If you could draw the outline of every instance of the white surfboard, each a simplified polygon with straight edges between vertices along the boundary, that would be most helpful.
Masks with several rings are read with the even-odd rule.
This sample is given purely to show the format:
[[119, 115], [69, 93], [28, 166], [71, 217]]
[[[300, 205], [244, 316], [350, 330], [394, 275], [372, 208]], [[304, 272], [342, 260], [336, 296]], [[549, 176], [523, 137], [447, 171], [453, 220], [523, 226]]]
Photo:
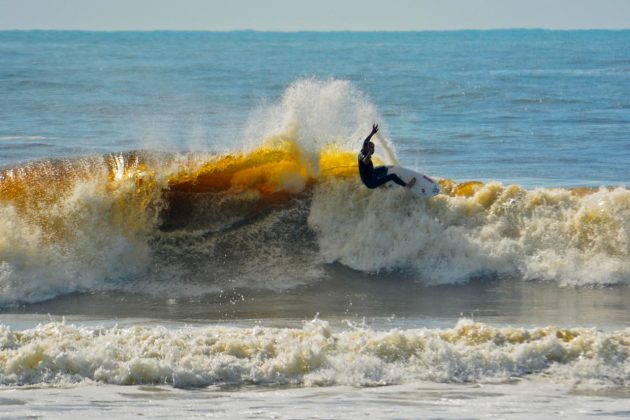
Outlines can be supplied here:
[[[418, 196], [428, 198], [439, 194], [440, 188], [438, 184], [431, 178], [423, 174], [404, 167], [396, 166], [390, 166], [388, 169], [388, 174], [393, 173], [397, 174], [402, 180], [408, 183], [415, 177], [417, 182], [409, 189], [414, 192]], [[388, 187], [399, 186], [392, 181], [385, 184]]]

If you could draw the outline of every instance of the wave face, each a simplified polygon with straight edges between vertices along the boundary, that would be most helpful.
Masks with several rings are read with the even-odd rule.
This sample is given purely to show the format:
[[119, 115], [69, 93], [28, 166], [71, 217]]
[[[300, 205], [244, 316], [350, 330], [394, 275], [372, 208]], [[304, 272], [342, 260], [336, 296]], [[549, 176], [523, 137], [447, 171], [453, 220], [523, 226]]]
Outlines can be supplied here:
[[[630, 282], [630, 192], [626, 189], [541, 189], [530, 191], [512, 184], [440, 181], [444, 193], [430, 200], [419, 199], [398, 188], [369, 190], [361, 185], [356, 173], [356, 150], [371, 121], [379, 120], [373, 105], [348, 82], [304, 80], [291, 85], [280, 102], [254, 112], [240, 149], [224, 153], [188, 154], [133, 152], [96, 157], [42, 161], [0, 170], [0, 306], [35, 302], [74, 292], [118, 290], [176, 296], [218, 292], [226, 287], [283, 289], [321, 279], [325, 265], [334, 262], [368, 273], [405, 271], [430, 284], [458, 283], [478, 277], [497, 276], [552, 281], [562, 285], [598, 285]], [[380, 138], [379, 150], [392, 150], [390, 141]], [[381, 162], [395, 163], [395, 155], [386, 153]]]
[[315, 320], [304, 324], [301, 329], [255, 327], [251, 328], [230, 328], [212, 327], [171, 330], [160, 327], [101, 328], [91, 329], [56, 323], [43, 324], [33, 329], [18, 331], [0, 325], [0, 344], [4, 350], [0, 353], [0, 381], [3, 385], [58, 384], [97, 381], [112, 384], [171, 384], [184, 387], [220, 384], [293, 384], [307, 386], [325, 386], [339, 384], [358, 386], [371, 386], [410, 382], [419, 380], [458, 383], [507, 381], [532, 375], [541, 376], [590, 388], [630, 386], [628, 350], [629, 331], [604, 332], [583, 328], [564, 329], [553, 327], [529, 329], [507, 327], [497, 328], [463, 319], [452, 329], [421, 329], [378, 331], [365, 328], [353, 328], [335, 331], [325, 321]]
[[145, 237], [157, 222], [161, 192], [156, 174], [145, 170], [145, 165], [134, 155], [37, 162], [0, 171], [0, 287], [2, 304], [22, 301], [31, 302], [81, 290], [102, 289], [112, 282], [127, 278], [130, 274], [141, 271], [151, 258], [151, 251]]

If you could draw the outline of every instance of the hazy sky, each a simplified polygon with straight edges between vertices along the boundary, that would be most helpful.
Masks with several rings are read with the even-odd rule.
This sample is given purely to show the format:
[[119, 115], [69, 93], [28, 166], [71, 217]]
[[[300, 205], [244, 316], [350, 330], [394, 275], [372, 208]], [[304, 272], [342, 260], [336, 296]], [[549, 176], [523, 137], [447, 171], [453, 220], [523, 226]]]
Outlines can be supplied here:
[[0, 29], [45, 29], [138, 30], [166, 29], [199, 30], [230, 30], [245, 29], [286, 31], [305, 30], [403, 30], [525, 28], [582, 29], [588, 28], [630, 29], [630, 0], [5, 0], [0, 0]]

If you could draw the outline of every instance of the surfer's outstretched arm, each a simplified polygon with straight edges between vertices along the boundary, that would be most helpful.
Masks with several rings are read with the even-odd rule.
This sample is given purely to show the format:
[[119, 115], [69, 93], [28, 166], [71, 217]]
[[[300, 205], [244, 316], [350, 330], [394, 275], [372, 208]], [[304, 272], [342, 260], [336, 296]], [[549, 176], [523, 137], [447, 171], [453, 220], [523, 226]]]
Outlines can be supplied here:
[[377, 124], [373, 124], [371, 133], [366, 137], [363, 143], [363, 147], [361, 148], [365, 149], [367, 148], [370, 141], [374, 134], [376, 134], [378, 131], [378, 126]]

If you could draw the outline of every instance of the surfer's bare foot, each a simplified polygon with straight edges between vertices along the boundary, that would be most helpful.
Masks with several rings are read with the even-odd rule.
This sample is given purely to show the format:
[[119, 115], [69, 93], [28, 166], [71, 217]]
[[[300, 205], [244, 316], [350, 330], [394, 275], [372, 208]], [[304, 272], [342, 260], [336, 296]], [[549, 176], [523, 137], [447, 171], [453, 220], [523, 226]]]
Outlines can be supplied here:
[[413, 178], [408, 182], [406, 186], [407, 188], [411, 188], [415, 185], [416, 181], [416, 178], [415, 177]]

